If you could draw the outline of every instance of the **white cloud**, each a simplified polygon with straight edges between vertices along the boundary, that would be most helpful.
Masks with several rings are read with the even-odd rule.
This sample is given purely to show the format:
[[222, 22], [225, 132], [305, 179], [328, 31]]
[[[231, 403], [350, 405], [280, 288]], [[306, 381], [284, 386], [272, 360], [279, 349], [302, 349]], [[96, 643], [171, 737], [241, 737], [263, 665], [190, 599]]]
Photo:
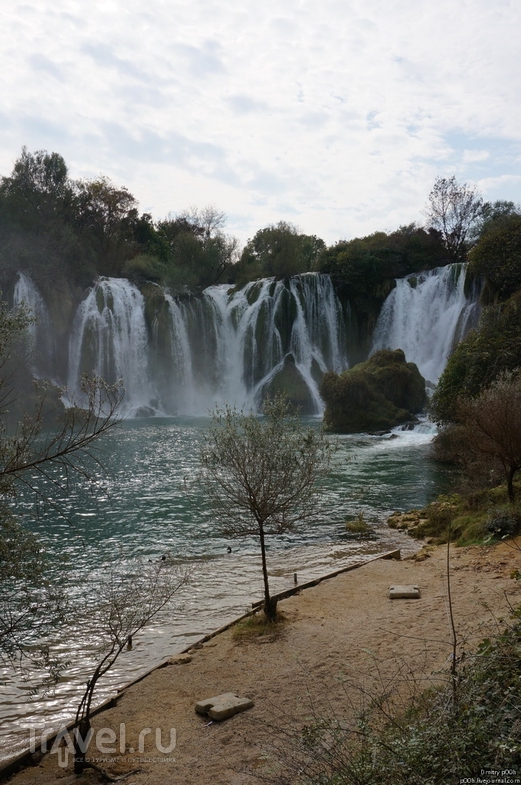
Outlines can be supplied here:
[[160, 217], [191, 204], [215, 204], [233, 217], [228, 227], [245, 239], [267, 223], [289, 218], [307, 232], [322, 235], [328, 241], [416, 221], [436, 175], [453, 174], [487, 188], [519, 188], [521, 132], [521, 74], [517, 63], [521, 5], [502, 0], [438, 0], [324, 0], [320, 5], [309, 0], [288, 0], [284, 3], [222, 0], [183, 2], [116, 0], [81, 6], [74, 0], [30, 0], [13, 6], [0, 19], [1, 109], [0, 172], [7, 175], [21, 147], [53, 149], [63, 154], [74, 176], [97, 176], [101, 171], [130, 188], [145, 209]]
[[467, 150], [467, 149], [463, 151], [463, 161], [466, 163], [474, 163], [488, 160], [490, 157], [490, 152], [486, 150]]

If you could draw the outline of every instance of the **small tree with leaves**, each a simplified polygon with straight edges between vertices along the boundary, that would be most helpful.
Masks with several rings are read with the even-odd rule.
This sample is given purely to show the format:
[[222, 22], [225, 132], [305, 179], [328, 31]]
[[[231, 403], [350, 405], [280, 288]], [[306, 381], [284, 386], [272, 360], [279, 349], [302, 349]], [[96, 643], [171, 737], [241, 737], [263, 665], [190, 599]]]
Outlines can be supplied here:
[[276, 603], [270, 595], [266, 550], [266, 538], [292, 531], [296, 525], [313, 517], [318, 511], [317, 482], [326, 475], [330, 459], [330, 446], [322, 431], [317, 428], [304, 428], [286, 397], [280, 396], [264, 402], [262, 417], [228, 407], [214, 412], [212, 424], [205, 437], [201, 455], [202, 479], [215, 515], [225, 536], [236, 538], [250, 536], [257, 538], [261, 551], [264, 588], [264, 611], [267, 619], [272, 622], [276, 617]]

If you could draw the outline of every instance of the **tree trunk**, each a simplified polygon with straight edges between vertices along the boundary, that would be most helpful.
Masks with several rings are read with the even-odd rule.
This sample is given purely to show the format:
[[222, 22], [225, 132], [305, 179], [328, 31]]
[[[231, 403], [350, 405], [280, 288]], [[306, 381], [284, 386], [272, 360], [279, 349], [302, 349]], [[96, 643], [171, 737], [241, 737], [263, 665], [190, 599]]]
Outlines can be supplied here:
[[74, 757], [74, 774], [82, 774], [85, 768], [89, 765], [86, 761], [87, 752], [89, 740], [89, 733], [91, 728], [91, 724], [89, 718], [83, 718], [79, 723], [74, 734], [74, 748], [75, 752]]
[[262, 566], [264, 586], [264, 612], [266, 617], [269, 622], [275, 621], [276, 617], [277, 601], [272, 599], [270, 595], [266, 557], [264, 532], [262, 522], [259, 525], [259, 534], [262, 559]]
[[513, 483], [513, 479], [516, 472], [516, 467], [510, 467], [507, 477], [507, 488], [509, 500], [513, 505], [515, 498], [515, 493]]

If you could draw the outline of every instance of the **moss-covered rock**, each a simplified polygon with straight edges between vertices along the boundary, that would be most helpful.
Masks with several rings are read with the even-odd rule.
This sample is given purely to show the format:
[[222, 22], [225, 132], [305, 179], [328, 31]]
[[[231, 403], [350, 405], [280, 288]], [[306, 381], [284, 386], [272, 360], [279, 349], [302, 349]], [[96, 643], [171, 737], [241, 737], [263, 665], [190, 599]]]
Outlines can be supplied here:
[[286, 394], [293, 405], [299, 407], [301, 414], [315, 414], [315, 405], [307, 383], [296, 365], [295, 360], [292, 354], [289, 354], [285, 357], [283, 366], [274, 376], [271, 381], [263, 390], [263, 397], [269, 396], [273, 397], [280, 394]]
[[331, 431], [339, 433], [373, 432], [388, 429], [415, 419], [415, 415], [422, 410], [426, 402], [425, 381], [414, 363], [408, 363], [402, 350], [390, 350], [385, 349], [377, 352], [366, 361], [355, 366], [339, 375], [331, 372], [325, 374], [321, 386], [321, 393], [326, 405], [324, 419], [326, 427]]

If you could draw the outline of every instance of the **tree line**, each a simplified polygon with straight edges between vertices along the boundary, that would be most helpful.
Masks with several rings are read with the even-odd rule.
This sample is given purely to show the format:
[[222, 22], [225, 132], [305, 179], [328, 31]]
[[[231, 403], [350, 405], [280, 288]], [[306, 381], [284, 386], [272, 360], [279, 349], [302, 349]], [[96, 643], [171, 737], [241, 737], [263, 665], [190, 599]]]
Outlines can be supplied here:
[[102, 175], [93, 179], [73, 179], [61, 154], [41, 150], [31, 153], [24, 147], [9, 176], [0, 177], [0, 263], [3, 274], [25, 269], [44, 288], [58, 276], [85, 287], [98, 276], [127, 277], [139, 284], [147, 280], [166, 285], [175, 292], [188, 291], [195, 293], [216, 282], [240, 285], [257, 278], [271, 276], [282, 277], [312, 271], [330, 273], [339, 291], [347, 292], [362, 313], [374, 310], [374, 301], [381, 301], [394, 278], [456, 261], [465, 261], [470, 248], [479, 240], [485, 228], [506, 216], [519, 213], [511, 202], [485, 203], [474, 187], [458, 184], [454, 178], [437, 178], [427, 203], [425, 227], [413, 223], [389, 233], [378, 231], [366, 237], [338, 241], [328, 247], [320, 237], [306, 234], [284, 220], [258, 230], [241, 250], [237, 239], [226, 233], [226, 215], [215, 207], [192, 208], [156, 221], [148, 212], [140, 213], [137, 200], [125, 186], [118, 186]]

